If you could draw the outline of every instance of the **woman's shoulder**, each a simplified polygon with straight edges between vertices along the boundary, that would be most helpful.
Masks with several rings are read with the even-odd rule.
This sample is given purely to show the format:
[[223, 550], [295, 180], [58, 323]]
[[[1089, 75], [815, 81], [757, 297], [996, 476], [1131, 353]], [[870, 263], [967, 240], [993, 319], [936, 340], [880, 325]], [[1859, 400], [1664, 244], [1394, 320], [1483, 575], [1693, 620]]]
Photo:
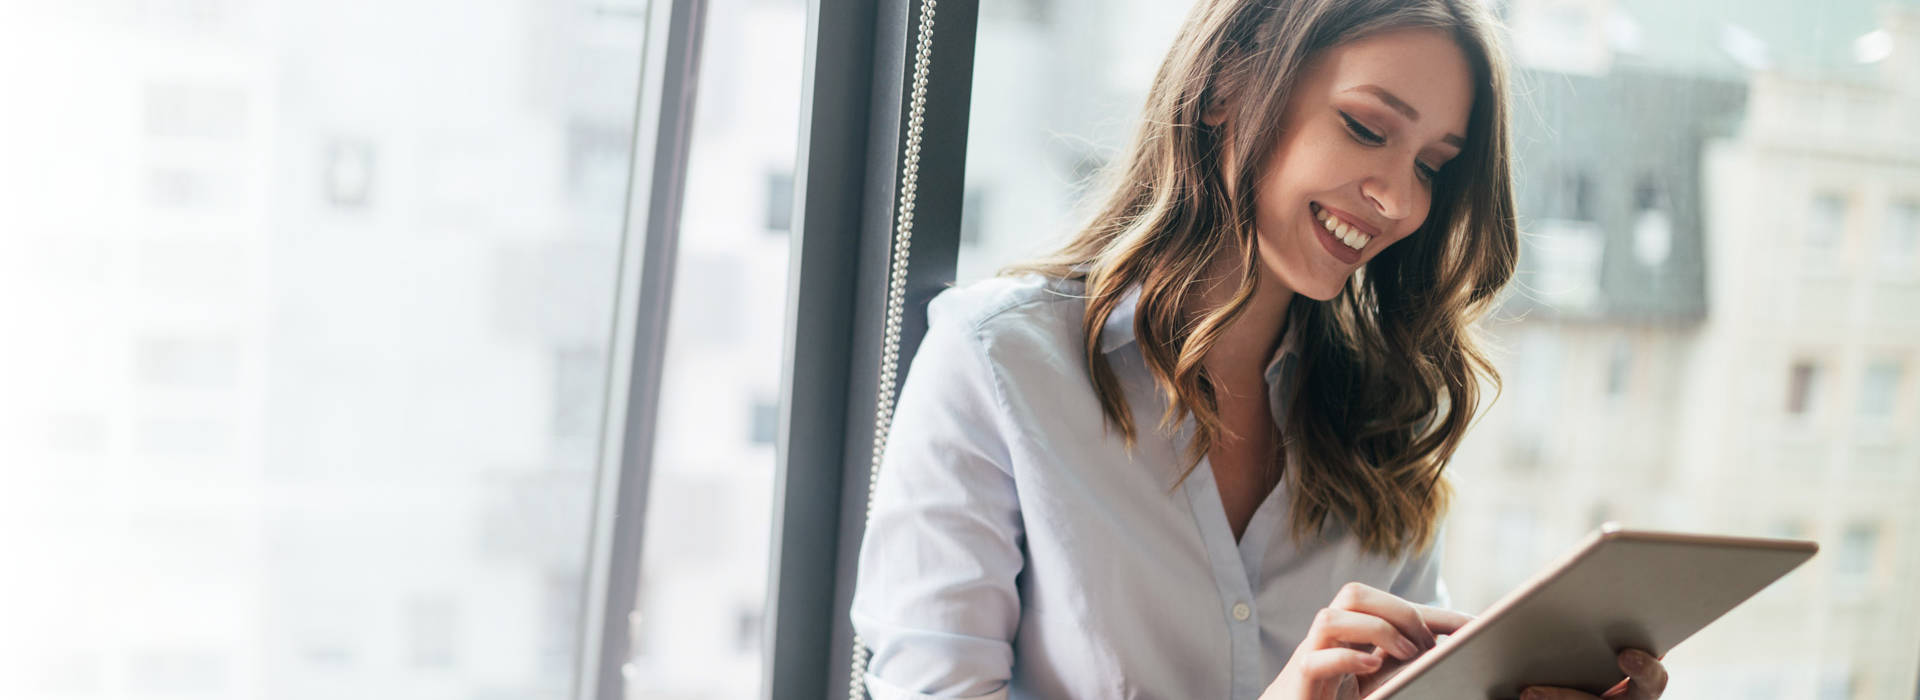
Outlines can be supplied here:
[[950, 287], [937, 294], [928, 304], [929, 325], [951, 323], [990, 340], [1010, 333], [1042, 331], [1078, 333], [1085, 308], [1084, 284], [1081, 280], [1052, 277], [1030, 272], [1025, 274], [992, 277]]

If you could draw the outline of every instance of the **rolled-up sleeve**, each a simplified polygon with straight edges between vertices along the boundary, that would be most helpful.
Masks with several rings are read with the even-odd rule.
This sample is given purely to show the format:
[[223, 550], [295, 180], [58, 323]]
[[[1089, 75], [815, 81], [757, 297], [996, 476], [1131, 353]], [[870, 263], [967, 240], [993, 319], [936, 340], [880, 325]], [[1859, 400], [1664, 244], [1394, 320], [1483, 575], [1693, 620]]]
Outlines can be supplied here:
[[1008, 447], [1008, 424], [981, 333], [962, 316], [941, 313], [941, 298], [930, 305], [929, 328], [902, 387], [871, 504], [871, 515], [861, 546], [850, 622], [871, 652], [867, 678], [869, 694], [877, 700], [936, 698], [1006, 698], [1013, 662], [1012, 639], [1019, 625], [1021, 604], [1015, 580], [1024, 565], [1022, 525]]

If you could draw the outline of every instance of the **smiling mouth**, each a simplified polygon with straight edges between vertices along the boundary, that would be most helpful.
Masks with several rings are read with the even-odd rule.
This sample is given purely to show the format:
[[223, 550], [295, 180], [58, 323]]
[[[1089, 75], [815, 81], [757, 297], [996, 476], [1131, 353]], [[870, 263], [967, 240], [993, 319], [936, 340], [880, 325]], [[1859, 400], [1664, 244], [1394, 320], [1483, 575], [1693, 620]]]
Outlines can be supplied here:
[[1356, 251], [1362, 250], [1372, 241], [1372, 236], [1361, 232], [1322, 208], [1316, 203], [1310, 202], [1310, 210], [1317, 221], [1337, 240], [1348, 247]]

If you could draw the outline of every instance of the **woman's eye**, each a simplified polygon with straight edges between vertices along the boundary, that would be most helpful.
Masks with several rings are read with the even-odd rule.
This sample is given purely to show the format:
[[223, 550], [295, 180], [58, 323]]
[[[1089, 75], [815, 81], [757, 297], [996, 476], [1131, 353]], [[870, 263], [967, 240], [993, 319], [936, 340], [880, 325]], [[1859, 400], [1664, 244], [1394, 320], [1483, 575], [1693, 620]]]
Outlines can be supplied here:
[[1438, 174], [1438, 168], [1434, 168], [1422, 163], [1416, 161], [1416, 168], [1421, 178], [1427, 181], [1431, 181], [1437, 178]]
[[1371, 145], [1379, 145], [1384, 143], [1384, 137], [1367, 128], [1351, 116], [1343, 111], [1339, 113], [1351, 133], [1362, 142]]

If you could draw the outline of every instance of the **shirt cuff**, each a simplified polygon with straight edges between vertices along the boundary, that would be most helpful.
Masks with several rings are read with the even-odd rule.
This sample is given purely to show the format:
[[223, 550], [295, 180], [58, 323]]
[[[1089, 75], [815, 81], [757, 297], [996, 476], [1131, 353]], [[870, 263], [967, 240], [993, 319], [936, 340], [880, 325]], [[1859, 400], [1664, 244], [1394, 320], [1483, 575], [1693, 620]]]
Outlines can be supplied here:
[[962, 698], [942, 697], [910, 691], [891, 685], [870, 674], [865, 674], [865, 680], [868, 696], [873, 700], [1007, 700], [1009, 696], [1008, 686], [1003, 684], [1001, 688], [985, 694]]

